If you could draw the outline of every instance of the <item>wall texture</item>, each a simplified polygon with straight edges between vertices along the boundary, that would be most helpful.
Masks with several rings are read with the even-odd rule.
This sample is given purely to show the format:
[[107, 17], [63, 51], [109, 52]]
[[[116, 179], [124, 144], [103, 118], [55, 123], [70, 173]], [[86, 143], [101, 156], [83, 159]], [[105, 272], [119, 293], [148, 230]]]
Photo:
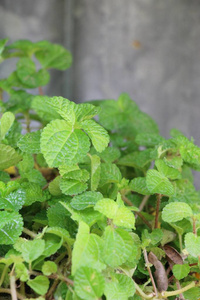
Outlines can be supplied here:
[[[188, 136], [193, 136], [196, 143], [200, 145], [199, 115], [200, 109], [200, 2], [196, 0], [112, 0], [16, 0], [0, 0], [0, 38], [9, 36], [12, 41], [19, 38], [27, 38], [34, 41], [44, 39], [63, 44], [72, 50], [74, 57], [74, 64], [70, 71], [64, 73], [54, 72], [52, 81], [47, 90], [48, 94], [62, 95], [78, 102], [92, 99], [109, 98], [117, 98], [120, 93], [126, 91], [137, 102], [142, 110], [150, 114], [158, 123], [161, 129], [161, 134], [168, 137], [168, 133], [171, 128], [176, 127], [183, 131]], [[2, 64], [0, 71], [0, 76], [3, 77], [11, 69]]]

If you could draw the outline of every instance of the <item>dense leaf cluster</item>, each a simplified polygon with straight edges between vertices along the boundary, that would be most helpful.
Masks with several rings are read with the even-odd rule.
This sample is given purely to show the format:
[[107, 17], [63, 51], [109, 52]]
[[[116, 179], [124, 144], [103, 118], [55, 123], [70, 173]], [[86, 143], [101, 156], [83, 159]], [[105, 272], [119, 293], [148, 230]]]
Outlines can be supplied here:
[[200, 148], [176, 129], [170, 130], [171, 138], [167, 140], [159, 134], [158, 126], [149, 116], [141, 111], [136, 104], [127, 94], [122, 94], [117, 100], [103, 100], [77, 104], [61, 97], [50, 97], [43, 95], [41, 86], [46, 85], [50, 79], [48, 71], [51, 67], [62, 71], [71, 65], [71, 54], [61, 46], [44, 41], [35, 43], [25, 40], [17, 41], [6, 47], [7, 40], [0, 40], [0, 61], [4, 63], [9, 58], [17, 57], [16, 69], [6, 78], [0, 80], [1, 108], [2, 115], [0, 121], [0, 298], [7, 294], [11, 295], [12, 299], [103, 300], [178, 299], [197, 300], [200, 296], [200, 193], [195, 189], [191, 169], [200, 171]]

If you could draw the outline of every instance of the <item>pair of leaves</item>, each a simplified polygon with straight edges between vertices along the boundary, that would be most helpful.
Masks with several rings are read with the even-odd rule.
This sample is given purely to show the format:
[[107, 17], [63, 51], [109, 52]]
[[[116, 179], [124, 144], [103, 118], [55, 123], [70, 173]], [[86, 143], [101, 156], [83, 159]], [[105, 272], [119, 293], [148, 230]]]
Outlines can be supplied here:
[[64, 120], [54, 120], [45, 127], [42, 134], [41, 143], [41, 150], [49, 165], [53, 167], [57, 167], [62, 164], [71, 164], [79, 162], [85, 157], [89, 150], [90, 146], [89, 136], [96, 150], [100, 152], [103, 151], [108, 144], [109, 140], [107, 132], [99, 125], [94, 120], [87, 120], [96, 114], [96, 109], [93, 105], [86, 104], [86, 106], [79, 104], [79, 105], [61, 97], [45, 98], [45, 102], [53, 108]]
[[105, 198], [98, 201], [95, 206], [94, 209], [100, 212], [106, 216], [108, 218], [113, 220], [113, 223], [117, 226], [119, 226], [127, 228], [135, 228], [135, 219], [133, 213], [126, 207], [122, 201], [115, 202], [114, 200]]

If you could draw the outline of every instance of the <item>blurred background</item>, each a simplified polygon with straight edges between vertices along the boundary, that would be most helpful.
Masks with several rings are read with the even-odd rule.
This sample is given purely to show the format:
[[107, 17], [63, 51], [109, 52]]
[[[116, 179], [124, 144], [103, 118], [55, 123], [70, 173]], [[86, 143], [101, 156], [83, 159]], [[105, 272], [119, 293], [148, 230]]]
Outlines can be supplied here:
[[[200, 106], [200, 1], [196, 0], [101, 0], [4, 0], [0, 0], [0, 38], [9, 38], [11, 42], [20, 39], [29, 39], [33, 41], [46, 40], [62, 44], [72, 52], [74, 60], [73, 65], [67, 72], [55, 71], [52, 75], [52, 79], [46, 90], [47, 95], [60, 95], [76, 102], [97, 99], [116, 99], [121, 92], [127, 92], [143, 111], [149, 114], [158, 122], [162, 136], [169, 137], [170, 128], [178, 128], [188, 137], [193, 136], [196, 144], [200, 145], [200, 128], [199, 124]], [[0, 78], [6, 77], [13, 67], [3, 63], [0, 68]]]

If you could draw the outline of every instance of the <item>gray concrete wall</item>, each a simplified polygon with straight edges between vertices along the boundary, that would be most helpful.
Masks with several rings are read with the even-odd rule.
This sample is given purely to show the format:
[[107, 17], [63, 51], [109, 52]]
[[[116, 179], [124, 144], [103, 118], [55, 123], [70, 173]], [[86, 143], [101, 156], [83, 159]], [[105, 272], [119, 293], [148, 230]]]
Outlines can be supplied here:
[[[200, 104], [200, 1], [194, 0], [78, 0], [0, 0], [0, 38], [9, 37], [13, 40], [21, 38], [27, 38], [34, 41], [44, 39], [63, 44], [72, 50], [74, 57], [74, 64], [70, 71], [62, 74], [58, 72], [53, 74], [53, 78], [47, 90], [50, 95], [62, 95], [78, 102], [92, 99], [111, 98], [117, 98], [121, 92], [128, 92], [139, 105], [142, 110], [148, 113], [158, 122], [162, 135], [167, 136], [171, 128], [176, 127], [183, 131], [187, 136], [193, 136], [196, 143], [200, 145], [200, 128], [199, 124]], [[9, 71], [4, 63], [0, 71], [0, 76]]]

